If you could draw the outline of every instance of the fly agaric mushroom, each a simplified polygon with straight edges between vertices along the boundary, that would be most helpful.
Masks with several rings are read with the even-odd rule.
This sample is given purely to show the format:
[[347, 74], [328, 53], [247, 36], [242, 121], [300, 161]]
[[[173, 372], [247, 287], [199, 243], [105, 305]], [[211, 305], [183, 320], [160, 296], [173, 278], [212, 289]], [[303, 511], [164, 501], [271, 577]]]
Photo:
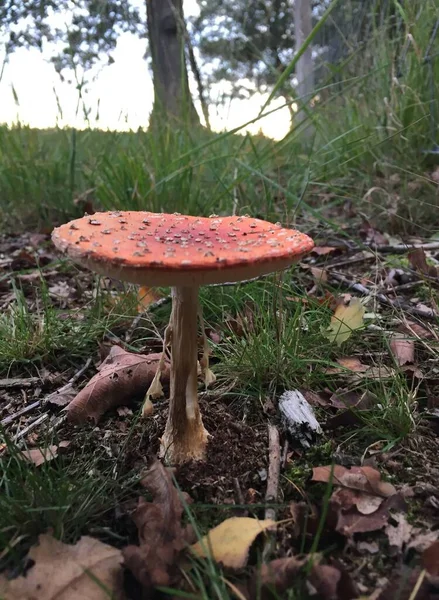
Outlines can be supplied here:
[[[170, 286], [172, 290], [172, 313], [166, 336], [171, 348], [170, 396], [168, 420], [162, 440], [162, 451], [170, 463], [178, 463], [204, 457], [208, 435], [203, 425], [197, 401], [198, 347], [197, 322], [199, 314], [198, 290], [201, 285], [243, 281], [287, 268], [313, 248], [313, 242], [308, 236], [280, 225], [244, 216], [203, 218], [176, 214], [161, 214], [133, 211], [113, 211], [86, 216], [56, 228], [52, 236], [55, 245], [79, 264], [106, 276], [146, 286]], [[205, 350], [201, 367], [208, 378], [207, 354]]]

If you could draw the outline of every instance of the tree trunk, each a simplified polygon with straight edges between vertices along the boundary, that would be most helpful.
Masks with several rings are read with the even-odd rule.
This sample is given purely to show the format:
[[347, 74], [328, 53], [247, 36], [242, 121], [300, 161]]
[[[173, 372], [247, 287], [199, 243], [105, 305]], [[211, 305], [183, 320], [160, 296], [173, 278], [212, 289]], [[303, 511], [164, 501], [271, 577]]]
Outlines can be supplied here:
[[184, 21], [182, 0], [146, 0], [148, 33], [152, 62], [154, 89], [154, 103], [152, 119], [163, 120], [167, 123], [174, 121], [178, 124], [184, 122], [199, 123], [199, 118], [193, 104], [189, 89], [184, 49]]
[[[296, 116], [296, 123], [300, 123], [306, 118], [306, 113], [299, 108], [307, 106], [314, 89], [314, 75], [312, 53], [312, 48], [309, 46], [297, 62], [296, 70], [296, 74], [298, 82], [297, 91], [298, 97], [299, 111]], [[300, 50], [304, 42], [312, 31], [311, 6], [311, 0], [295, 0], [294, 7], [294, 20], [296, 47], [296, 53]], [[311, 132], [311, 128], [307, 127], [306, 132], [309, 137]]]

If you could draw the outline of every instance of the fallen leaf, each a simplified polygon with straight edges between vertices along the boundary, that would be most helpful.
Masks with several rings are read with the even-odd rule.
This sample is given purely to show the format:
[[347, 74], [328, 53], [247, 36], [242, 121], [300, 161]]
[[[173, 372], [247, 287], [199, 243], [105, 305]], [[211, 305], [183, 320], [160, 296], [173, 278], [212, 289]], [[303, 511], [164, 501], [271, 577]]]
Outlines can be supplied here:
[[310, 267], [310, 270], [314, 279], [317, 283], [326, 283], [328, 280], [328, 275], [326, 270], [316, 267]]
[[358, 597], [358, 591], [349, 574], [343, 569], [330, 565], [314, 564], [311, 571], [309, 579], [311, 584], [315, 589], [322, 600], [350, 600]]
[[138, 296], [137, 294], [138, 302], [138, 312], [141, 313], [146, 311], [149, 307], [152, 304], [163, 298], [163, 294], [159, 292], [154, 288], [145, 286], [141, 286], [138, 291]]
[[217, 562], [226, 567], [237, 569], [243, 568], [246, 565], [250, 548], [257, 536], [262, 532], [276, 525], [272, 519], [259, 520], [248, 517], [232, 517], [224, 521], [214, 528], [210, 530], [208, 534], [190, 548], [193, 553], [199, 557], [205, 557], [210, 556]]
[[363, 373], [358, 375], [358, 377], [370, 379], [374, 379], [378, 380], [385, 379], [394, 378], [395, 374], [393, 370], [388, 367], [384, 365], [376, 365], [378, 366], [373, 366]]
[[[420, 568], [402, 565], [394, 572], [390, 580], [380, 592], [376, 600], [437, 600], [437, 596], [430, 594], [429, 584]], [[413, 593], [415, 589], [415, 596]]]
[[370, 554], [377, 554], [380, 550], [378, 543], [373, 541], [371, 542], [364, 541], [360, 541], [357, 545], [357, 550], [358, 548], [359, 552], [364, 552]]
[[331, 502], [336, 503], [342, 510], [347, 511], [354, 507], [362, 514], [365, 515], [371, 514], [378, 510], [384, 500], [382, 497], [347, 488], [339, 488], [331, 495]]
[[390, 523], [386, 526], [385, 532], [389, 541], [389, 546], [392, 553], [400, 552], [406, 544], [410, 541], [412, 534], [413, 526], [408, 523], [406, 516], [402, 513], [398, 513], [393, 516], [393, 520], [396, 522], [396, 526]]
[[[381, 246], [388, 245], [389, 241], [387, 237], [373, 227], [370, 222], [363, 218], [363, 223], [359, 231], [363, 239], [372, 246]], [[366, 193], [365, 198], [368, 198], [373, 192], [380, 188], [373, 187]]]
[[407, 545], [407, 550], [412, 548], [418, 552], [424, 552], [428, 548], [434, 543], [438, 541], [439, 535], [439, 531], [435, 530], [423, 532], [416, 528], [415, 529], [412, 538]]
[[340, 304], [335, 310], [334, 314], [331, 319], [331, 324], [323, 335], [331, 342], [340, 345], [350, 337], [353, 331], [362, 327], [364, 320], [365, 308], [359, 299], [354, 297], [350, 301], [349, 305]]
[[340, 248], [339, 247], [331, 246], [316, 246], [312, 249], [311, 253], [316, 254], [320, 256], [323, 256], [340, 250]]
[[282, 558], [273, 560], [266, 564], [262, 564], [253, 574], [248, 584], [248, 597], [251, 599], [266, 600], [273, 600], [297, 584], [297, 576], [302, 568], [306, 563], [308, 559], [302, 559], [292, 556], [293, 557]]
[[74, 399], [77, 394], [77, 392], [71, 383], [69, 383], [45, 397], [44, 402], [47, 403], [63, 407], [69, 404]]
[[152, 502], [147, 502], [143, 497], [139, 498], [138, 504], [133, 516], [134, 521], [138, 529], [139, 541], [139, 546], [129, 546], [123, 549], [123, 554], [126, 566], [143, 586], [145, 591], [151, 590], [156, 586], [168, 586], [175, 585], [179, 580], [181, 573], [178, 562], [180, 554], [194, 538], [192, 527], [182, 527], [181, 520], [184, 509], [183, 501], [174, 485], [169, 471], [157, 459], [148, 470], [141, 481], [142, 486], [148, 489], [152, 495]]
[[430, 266], [427, 262], [427, 258], [425, 252], [423, 248], [415, 248], [408, 253], [408, 259], [412, 267], [417, 271], [425, 275], [432, 277], [438, 277], [438, 271], [436, 267]]
[[414, 363], [414, 341], [408, 338], [402, 333], [397, 332], [392, 335], [390, 343], [390, 348], [393, 354], [398, 365], [402, 366], [408, 363]]
[[396, 490], [394, 486], [387, 482], [381, 481], [381, 476], [379, 472], [371, 467], [366, 466], [362, 467], [355, 466], [348, 468], [338, 465], [334, 465], [333, 468], [329, 466], [314, 467], [312, 481], [329, 483], [332, 471], [332, 481], [334, 486], [340, 486], [365, 492], [386, 498], [396, 494]]
[[422, 557], [422, 562], [423, 566], [429, 574], [435, 576], [435, 577], [439, 576], [439, 541], [436, 541], [423, 552]]
[[332, 513], [332, 520], [334, 524], [334, 529], [339, 533], [347, 537], [351, 537], [354, 533], [364, 533], [382, 529], [388, 522], [390, 515], [390, 510], [395, 510], [399, 511], [406, 510], [406, 505], [400, 494], [394, 494], [382, 502], [377, 510], [368, 514], [364, 514], [355, 508], [344, 511], [331, 497], [329, 512]]
[[28, 556], [34, 563], [25, 576], [10, 580], [0, 574], [0, 597], [4, 600], [98, 600], [124, 600], [123, 589], [122, 552], [118, 549], [103, 543], [96, 539], [86, 536], [81, 537], [75, 545], [65, 544], [46, 534], [39, 535], [39, 544], [30, 549]]
[[347, 371], [355, 372], [355, 373], [368, 371], [369, 366], [362, 363], [360, 359], [356, 357], [342, 357], [335, 360], [341, 367], [331, 367], [325, 370], [325, 374], [336, 374], [345, 373], [347, 369]]
[[406, 321], [400, 325], [398, 329], [403, 333], [417, 337], [421, 339], [434, 339], [435, 337], [434, 333], [418, 323], [410, 321]]
[[51, 445], [41, 448], [34, 448], [25, 450], [20, 453], [28, 460], [32, 462], [35, 466], [39, 466], [44, 463], [52, 460], [57, 457], [59, 448], [65, 448], [70, 445], [70, 441], [62, 441], [57, 445]]
[[326, 426], [333, 429], [339, 427], [354, 426], [362, 423], [361, 415], [357, 413], [372, 409], [378, 402], [378, 398], [369, 391], [359, 392], [340, 389], [333, 394], [330, 399], [331, 405], [341, 410], [335, 415], [327, 419]]
[[[155, 354], [143, 355], [130, 353], [117, 346], [113, 346], [108, 356], [98, 368], [98, 372], [87, 384], [67, 407], [67, 416], [70, 421], [76, 423], [83, 423], [90, 419], [96, 422], [108, 410], [127, 403], [133, 398], [144, 394], [152, 381], [158, 366], [161, 354]], [[165, 370], [162, 374], [162, 380], [169, 380], [169, 363], [166, 359]]]

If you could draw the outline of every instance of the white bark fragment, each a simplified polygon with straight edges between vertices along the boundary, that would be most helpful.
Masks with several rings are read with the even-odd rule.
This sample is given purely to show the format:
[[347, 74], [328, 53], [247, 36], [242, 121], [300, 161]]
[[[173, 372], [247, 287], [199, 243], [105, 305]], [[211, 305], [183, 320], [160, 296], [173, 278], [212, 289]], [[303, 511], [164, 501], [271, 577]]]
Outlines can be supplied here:
[[316, 436], [322, 434], [322, 430], [316, 418], [312, 407], [299, 390], [290, 390], [284, 392], [280, 398], [278, 405], [284, 425], [291, 436], [294, 440], [299, 442], [303, 447], [308, 448], [315, 442]]

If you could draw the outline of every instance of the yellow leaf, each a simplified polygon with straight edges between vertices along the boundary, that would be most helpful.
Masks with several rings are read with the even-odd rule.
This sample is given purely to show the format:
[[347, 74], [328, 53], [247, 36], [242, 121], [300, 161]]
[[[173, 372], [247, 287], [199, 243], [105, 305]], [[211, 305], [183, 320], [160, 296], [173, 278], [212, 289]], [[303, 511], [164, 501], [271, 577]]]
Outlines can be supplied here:
[[361, 302], [358, 298], [352, 298], [348, 306], [342, 304], [337, 307], [333, 316], [332, 316], [330, 325], [324, 334], [325, 337], [332, 343], [340, 345], [350, 337], [353, 331], [363, 326], [365, 309]]
[[191, 551], [198, 557], [205, 557], [210, 556], [216, 561], [223, 564], [226, 567], [237, 569], [243, 568], [246, 564], [250, 547], [258, 535], [267, 529], [276, 525], [276, 523], [270, 519], [264, 520], [259, 520], [247, 517], [233, 517], [224, 521], [212, 530], [198, 542], [190, 547]]

